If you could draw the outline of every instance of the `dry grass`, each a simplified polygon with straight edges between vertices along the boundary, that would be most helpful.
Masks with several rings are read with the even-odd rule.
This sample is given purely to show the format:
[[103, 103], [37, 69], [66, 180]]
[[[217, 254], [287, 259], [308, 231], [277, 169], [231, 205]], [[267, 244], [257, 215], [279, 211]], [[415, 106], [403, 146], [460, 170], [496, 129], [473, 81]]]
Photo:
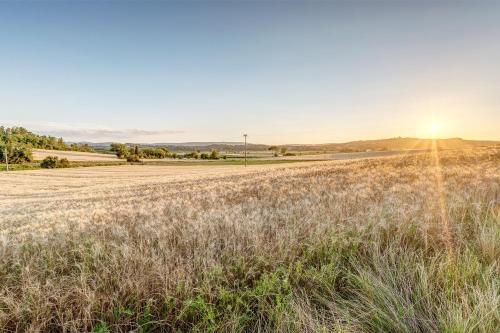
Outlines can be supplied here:
[[114, 155], [110, 154], [94, 153], [85, 152], [69, 151], [49, 150], [37, 149], [33, 149], [33, 160], [38, 161], [44, 160], [43, 159], [48, 156], [56, 156], [60, 158], [65, 158], [71, 161], [80, 161], [78, 162], [87, 161], [118, 161], [119, 159]]
[[500, 326], [499, 266], [500, 246], [500, 151], [490, 149], [473, 152], [444, 152], [437, 155], [423, 154], [352, 161], [311, 163], [288, 166], [272, 165], [249, 167], [170, 167], [132, 166], [19, 172], [1, 176], [4, 192], [0, 202], [0, 331], [171, 331], [422, 332], [496, 332]]
[[331, 153], [327, 153], [307, 154], [298, 153], [294, 156], [290, 156], [268, 157], [265, 159], [282, 160], [295, 160], [318, 161], [323, 160], [327, 161], [332, 160], [340, 160], [361, 159], [368, 158], [385, 157], [402, 155], [417, 154], [422, 152], [422, 150], [395, 150], [393, 151], [377, 151], [355, 152], [342, 153], [342, 152]]

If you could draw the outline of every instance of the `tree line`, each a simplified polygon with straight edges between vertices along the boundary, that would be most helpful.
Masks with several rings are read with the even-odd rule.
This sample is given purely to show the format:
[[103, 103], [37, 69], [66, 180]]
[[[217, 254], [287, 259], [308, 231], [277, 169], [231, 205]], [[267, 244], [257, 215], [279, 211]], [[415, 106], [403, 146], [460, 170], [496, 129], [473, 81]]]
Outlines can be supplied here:
[[211, 160], [226, 159], [226, 155], [221, 155], [217, 150], [213, 150], [209, 153], [201, 153], [200, 150], [182, 154], [174, 152], [170, 152], [167, 148], [163, 147], [153, 148], [149, 147], [145, 148], [140, 148], [137, 146], [131, 147], [121, 143], [111, 143], [110, 150], [116, 154], [118, 158], [125, 159], [131, 162], [136, 162], [142, 159], [161, 159], [168, 158], [181, 159], [185, 158], [194, 159], [200, 159]]
[[0, 162], [5, 164], [7, 156], [9, 163], [18, 164], [32, 162], [33, 159], [32, 154], [33, 149], [61, 150], [70, 151], [94, 152], [94, 150], [87, 144], [79, 144], [73, 143], [68, 145], [63, 139], [45, 135], [39, 135], [29, 131], [22, 127], [14, 127], [8, 128], [0, 125]]

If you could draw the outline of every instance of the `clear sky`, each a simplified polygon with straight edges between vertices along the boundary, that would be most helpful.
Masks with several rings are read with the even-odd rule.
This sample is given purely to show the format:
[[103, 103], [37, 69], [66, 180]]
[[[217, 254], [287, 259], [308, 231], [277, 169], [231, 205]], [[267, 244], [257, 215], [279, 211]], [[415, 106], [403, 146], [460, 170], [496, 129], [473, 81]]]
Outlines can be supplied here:
[[0, 2], [0, 124], [25, 126], [36, 131], [61, 136], [68, 140], [165, 142], [196, 141], [241, 141], [241, 135], [248, 131], [249, 141], [259, 143], [317, 143], [404, 136], [428, 137], [430, 129], [438, 127], [440, 136], [482, 139], [500, 139], [500, 1], [454, 1], [234, 2], [131, 2], [66, 1]]

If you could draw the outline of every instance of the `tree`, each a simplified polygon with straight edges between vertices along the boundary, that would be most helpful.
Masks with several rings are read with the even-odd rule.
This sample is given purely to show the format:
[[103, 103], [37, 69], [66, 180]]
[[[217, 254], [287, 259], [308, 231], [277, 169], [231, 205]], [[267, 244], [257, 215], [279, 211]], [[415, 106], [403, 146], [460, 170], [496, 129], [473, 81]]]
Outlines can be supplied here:
[[7, 153], [8, 160], [10, 164], [19, 164], [32, 162], [33, 158], [31, 149], [25, 145], [15, 145], [11, 143], [7, 144], [0, 142], [0, 162], [5, 163], [6, 159], [5, 153]]
[[212, 159], [219, 159], [219, 152], [216, 150], [212, 150], [210, 155], [209, 158]]
[[111, 151], [116, 152], [117, 157], [120, 158], [127, 158], [128, 155], [130, 155], [129, 151], [126, 145], [118, 143], [112, 143], [111, 146]]
[[134, 149], [134, 155], [139, 156], [140, 154], [138, 146], [136, 145]]
[[280, 151], [282, 155], [286, 154], [287, 150], [287, 147], [281, 147]]

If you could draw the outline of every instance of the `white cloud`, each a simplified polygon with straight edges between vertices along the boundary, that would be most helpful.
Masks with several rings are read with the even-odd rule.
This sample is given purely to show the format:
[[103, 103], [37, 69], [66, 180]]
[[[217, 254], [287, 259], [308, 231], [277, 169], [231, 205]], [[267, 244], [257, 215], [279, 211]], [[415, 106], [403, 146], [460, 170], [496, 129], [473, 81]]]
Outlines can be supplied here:
[[160, 129], [150, 130], [134, 128], [130, 129], [119, 129], [100, 127], [90, 124], [78, 127], [65, 124], [50, 122], [34, 122], [0, 121], [0, 125], [9, 126], [22, 126], [33, 132], [38, 134], [49, 135], [57, 137], [62, 137], [68, 141], [91, 141], [96, 142], [101, 141], [140, 142], [157, 142], [166, 139], [171, 139], [177, 134], [186, 133], [182, 130]]

